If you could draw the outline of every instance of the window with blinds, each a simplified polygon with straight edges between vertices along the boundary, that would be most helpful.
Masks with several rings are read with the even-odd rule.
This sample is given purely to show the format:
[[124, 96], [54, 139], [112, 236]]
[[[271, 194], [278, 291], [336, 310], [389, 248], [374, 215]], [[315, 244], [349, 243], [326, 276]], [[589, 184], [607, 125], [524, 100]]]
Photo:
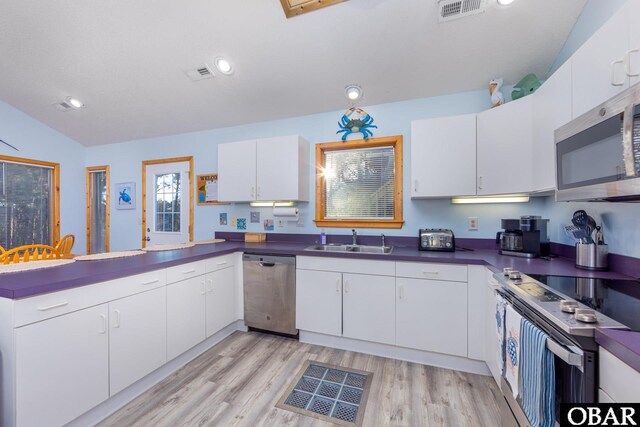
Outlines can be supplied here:
[[325, 211], [325, 219], [394, 219], [394, 147], [377, 147], [348, 150], [330, 151], [325, 154], [325, 196], [326, 200]]
[[316, 226], [327, 227], [399, 228], [403, 225], [402, 212], [402, 136], [395, 136], [360, 140], [320, 144], [316, 145], [317, 172], [316, 181]]

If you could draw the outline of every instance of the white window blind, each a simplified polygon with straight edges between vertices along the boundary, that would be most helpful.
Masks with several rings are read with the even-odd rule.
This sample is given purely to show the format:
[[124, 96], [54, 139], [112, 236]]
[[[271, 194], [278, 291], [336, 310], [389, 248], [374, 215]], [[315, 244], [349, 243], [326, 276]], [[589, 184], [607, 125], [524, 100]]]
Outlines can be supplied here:
[[325, 219], [394, 219], [394, 202], [395, 174], [394, 146], [330, 151], [325, 152]]

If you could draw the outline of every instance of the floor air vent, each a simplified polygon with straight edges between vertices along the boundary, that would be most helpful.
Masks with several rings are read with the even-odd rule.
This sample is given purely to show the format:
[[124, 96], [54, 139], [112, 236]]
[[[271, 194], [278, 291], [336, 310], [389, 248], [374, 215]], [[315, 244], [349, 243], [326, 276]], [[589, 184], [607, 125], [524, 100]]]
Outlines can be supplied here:
[[486, 7], [486, 0], [441, 0], [439, 3], [439, 22], [445, 22], [484, 12]]

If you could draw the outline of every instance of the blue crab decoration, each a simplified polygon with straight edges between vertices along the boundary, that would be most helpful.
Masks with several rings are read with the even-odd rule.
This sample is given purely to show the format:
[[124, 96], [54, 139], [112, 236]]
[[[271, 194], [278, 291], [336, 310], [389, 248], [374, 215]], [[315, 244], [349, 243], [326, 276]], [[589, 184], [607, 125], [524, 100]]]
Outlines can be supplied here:
[[131, 196], [125, 192], [128, 190], [124, 189], [119, 193], [119, 202], [121, 201], [125, 203], [130, 204], [131, 202]]
[[348, 135], [355, 133], [362, 133], [364, 140], [373, 135], [370, 129], [378, 127], [372, 124], [374, 120], [370, 115], [360, 108], [352, 107], [344, 113], [338, 125], [340, 130], [336, 132], [338, 134], [343, 132], [342, 141], [346, 141]]

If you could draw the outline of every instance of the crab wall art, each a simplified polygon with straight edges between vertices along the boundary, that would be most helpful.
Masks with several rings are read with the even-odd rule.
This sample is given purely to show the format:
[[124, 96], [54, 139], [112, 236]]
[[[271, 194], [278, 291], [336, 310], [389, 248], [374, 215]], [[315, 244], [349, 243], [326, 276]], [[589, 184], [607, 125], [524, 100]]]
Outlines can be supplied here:
[[342, 141], [346, 141], [348, 135], [355, 133], [362, 133], [364, 140], [373, 135], [370, 129], [377, 128], [377, 126], [372, 124], [374, 120], [370, 115], [360, 108], [352, 107], [344, 113], [338, 125], [340, 129], [336, 133], [343, 133], [342, 137]]

